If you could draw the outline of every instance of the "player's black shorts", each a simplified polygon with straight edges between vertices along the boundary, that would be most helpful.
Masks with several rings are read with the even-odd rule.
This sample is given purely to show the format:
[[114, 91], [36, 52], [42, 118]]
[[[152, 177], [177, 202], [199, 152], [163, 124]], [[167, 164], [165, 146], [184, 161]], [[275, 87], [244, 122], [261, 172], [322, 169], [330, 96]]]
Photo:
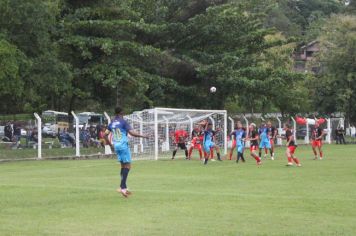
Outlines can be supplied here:
[[180, 147], [179, 148], [184, 150], [187, 149], [186, 144], [184, 143], [178, 143], [177, 142], [176, 147]]

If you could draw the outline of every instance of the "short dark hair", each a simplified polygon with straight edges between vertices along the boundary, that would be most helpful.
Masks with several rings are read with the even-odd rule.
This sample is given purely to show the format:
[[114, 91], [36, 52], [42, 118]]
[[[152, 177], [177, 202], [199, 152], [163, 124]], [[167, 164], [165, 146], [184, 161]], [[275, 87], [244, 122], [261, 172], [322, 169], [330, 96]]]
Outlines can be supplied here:
[[291, 125], [289, 123], [285, 123], [285, 125], [287, 128], [291, 128]]
[[118, 115], [122, 113], [122, 108], [118, 106], [118, 107], [115, 108], [115, 114]]

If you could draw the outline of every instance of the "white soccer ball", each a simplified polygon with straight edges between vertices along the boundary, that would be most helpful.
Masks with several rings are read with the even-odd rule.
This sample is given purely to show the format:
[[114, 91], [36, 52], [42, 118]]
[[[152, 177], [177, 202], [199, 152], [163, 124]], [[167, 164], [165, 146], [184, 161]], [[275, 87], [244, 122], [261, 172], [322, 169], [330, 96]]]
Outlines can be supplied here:
[[216, 91], [216, 87], [211, 87], [210, 90], [211, 93], [215, 93]]

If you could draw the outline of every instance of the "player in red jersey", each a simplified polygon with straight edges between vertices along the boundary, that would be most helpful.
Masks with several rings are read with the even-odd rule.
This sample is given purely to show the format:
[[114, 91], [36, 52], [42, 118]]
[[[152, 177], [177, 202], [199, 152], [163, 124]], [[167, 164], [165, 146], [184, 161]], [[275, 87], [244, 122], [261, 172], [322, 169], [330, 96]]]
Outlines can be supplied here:
[[249, 127], [249, 134], [247, 140], [250, 141], [250, 154], [256, 161], [258, 166], [262, 164], [261, 159], [258, 155], [257, 153], [259, 149], [259, 145], [258, 142], [259, 138], [258, 133], [256, 130], [256, 124], [252, 123], [251, 123]]
[[314, 156], [314, 160], [317, 160], [318, 158], [316, 147], [317, 149], [318, 147], [320, 159], [321, 161], [323, 157], [322, 146], [322, 141], [323, 137], [325, 134], [325, 133], [319, 126], [319, 124], [316, 120], [314, 128], [312, 130], [312, 138], [311, 136], [312, 142], [312, 148], [315, 158]]
[[186, 142], [188, 137], [188, 132], [182, 129], [179, 129], [175, 131], [174, 138], [175, 148], [173, 152], [172, 159], [172, 160], [174, 159], [178, 149], [179, 148], [183, 150], [185, 150], [185, 155], [187, 160], [188, 158], [188, 150], [186, 146]]
[[200, 161], [202, 158], [202, 148], [201, 144], [203, 141], [203, 139], [204, 133], [199, 126], [197, 126], [193, 129], [192, 134], [192, 138], [191, 145], [189, 149], [188, 159], [190, 160], [193, 149], [197, 149], [199, 151]]
[[289, 124], [285, 124], [284, 126], [285, 134], [285, 139], [287, 140], [286, 147], [287, 145], [286, 154], [288, 161], [287, 167], [288, 166], [293, 166], [293, 160], [299, 168], [301, 165], [299, 159], [294, 155], [296, 150], [297, 146], [295, 143], [293, 132]]

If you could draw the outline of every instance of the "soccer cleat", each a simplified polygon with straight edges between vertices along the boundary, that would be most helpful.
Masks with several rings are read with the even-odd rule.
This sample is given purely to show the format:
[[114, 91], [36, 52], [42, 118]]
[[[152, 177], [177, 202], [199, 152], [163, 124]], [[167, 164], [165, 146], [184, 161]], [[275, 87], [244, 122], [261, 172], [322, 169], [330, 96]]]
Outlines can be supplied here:
[[216, 159], [219, 161], [222, 161], [222, 159], [220, 158]]
[[123, 196], [123, 197], [127, 198], [129, 194], [128, 194], [126, 189], [117, 189], [117, 192], [122, 194]]
[[302, 166], [299, 162], [299, 164], [297, 164], [297, 167], [301, 167]]
[[322, 156], [321, 158], [320, 156], [319, 160], [323, 160]]
[[267, 158], [267, 154], [265, 154], [264, 156], [265, 160]]
[[262, 164], [261, 160], [260, 162], [257, 162], [257, 165], [262, 165]]
[[217, 161], [215, 159], [211, 159], [211, 161]]
[[172, 157], [171, 160], [174, 160], [176, 158]]
[[293, 163], [289, 162], [288, 163], [286, 166], [293, 166]]
[[272, 155], [271, 160], [274, 160], [274, 157]]
[[318, 160], [318, 157], [316, 156], [315, 155], [314, 160]]
[[207, 165], [208, 161], [208, 159], [205, 159], [204, 161], [204, 165]]

